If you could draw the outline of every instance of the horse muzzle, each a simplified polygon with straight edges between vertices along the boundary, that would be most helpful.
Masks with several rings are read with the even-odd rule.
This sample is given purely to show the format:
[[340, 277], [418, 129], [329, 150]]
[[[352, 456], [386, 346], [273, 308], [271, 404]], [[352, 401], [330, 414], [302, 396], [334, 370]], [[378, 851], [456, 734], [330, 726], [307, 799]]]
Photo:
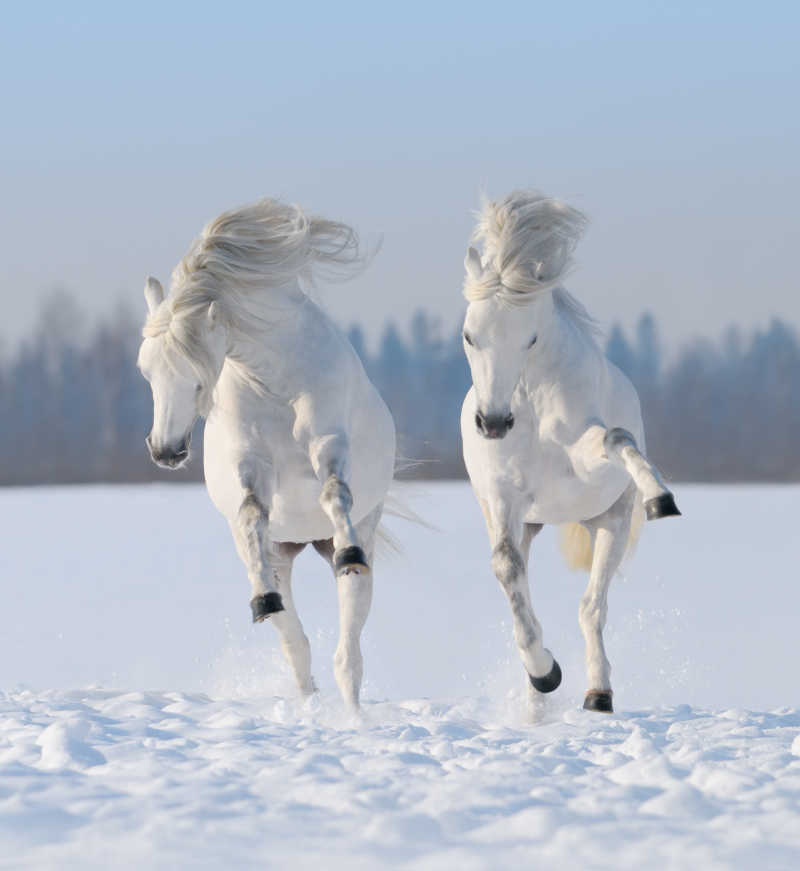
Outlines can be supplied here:
[[475, 423], [478, 430], [486, 439], [500, 439], [505, 437], [508, 432], [513, 428], [514, 422], [514, 417], [512, 413], [504, 415], [485, 415], [479, 410], [475, 416]]
[[191, 439], [191, 434], [189, 434], [176, 446], [165, 445], [156, 447], [153, 443], [150, 434], [145, 440], [153, 462], [160, 467], [173, 470], [177, 470], [185, 464], [189, 457], [189, 451]]

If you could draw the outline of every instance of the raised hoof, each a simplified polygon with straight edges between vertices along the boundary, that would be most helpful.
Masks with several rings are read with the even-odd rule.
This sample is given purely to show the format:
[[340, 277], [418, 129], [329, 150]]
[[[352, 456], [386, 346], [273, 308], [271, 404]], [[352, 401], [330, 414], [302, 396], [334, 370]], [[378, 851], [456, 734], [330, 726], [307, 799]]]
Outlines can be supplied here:
[[370, 571], [367, 562], [366, 557], [361, 547], [357, 546], [350, 546], [336, 551], [334, 555], [334, 570], [337, 575], [354, 573], [359, 574]]
[[280, 594], [276, 592], [269, 592], [269, 593], [257, 596], [250, 600], [253, 623], [258, 623], [263, 622], [271, 614], [285, 610]]
[[558, 663], [554, 658], [552, 668], [547, 675], [540, 677], [528, 676], [533, 687], [540, 693], [548, 693], [552, 692], [558, 688], [562, 681], [562, 673]]
[[681, 516], [681, 513], [676, 504], [672, 492], [665, 493], [644, 502], [644, 506], [648, 520], [652, 520], [672, 516]]
[[613, 713], [612, 695], [612, 691], [608, 690], [593, 690], [586, 693], [583, 708], [588, 711], [607, 713]]

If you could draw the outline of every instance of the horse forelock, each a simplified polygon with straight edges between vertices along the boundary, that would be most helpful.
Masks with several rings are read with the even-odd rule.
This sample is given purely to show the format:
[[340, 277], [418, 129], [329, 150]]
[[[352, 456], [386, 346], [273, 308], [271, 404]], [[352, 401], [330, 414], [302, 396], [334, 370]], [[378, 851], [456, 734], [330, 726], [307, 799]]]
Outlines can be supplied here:
[[587, 219], [580, 211], [564, 203], [533, 190], [514, 191], [499, 202], [483, 198], [472, 240], [483, 247], [480, 272], [474, 257], [465, 277], [463, 293], [468, 301], [473, 302], [496, 298], [505, 305], [518, 306], [529, 305], [543, 292], [552, 292], [553, 304], [558, 315], [571, 324], [595, 346], [600, 329], [585, 307], [563, 287], [563, 280], [572, 263], [572, 254], [587, 225]]
[[490, 266], [484, 270], [484, 275], [477, 279], [467, 276], [464, 281], [463, 292], [466, 299], [471, 302], [482, 301], [496, 296], [502, 303], [515, 306], [524, 306], [533, 302], [537, 293], [557, 289], [561, 283], [559, 279], [549, 282], [542, 282], [531, 279], [522, 287], [511, 287], [504, 283], [502, 274]]
[[582, 213], [562, 202], [532, 190], [514, 191], [499, 202], [483, 198], [472, 240], [483, 247], [483, 274], [477, 275], [467, 274], [464, 284], [464, 295], [470, 301], [484, 300], [496, 295], [504, 302], [521, 306], [531, 301], [537, 293], [557, 289], [570, 265], [572, 253], [588, 222]]

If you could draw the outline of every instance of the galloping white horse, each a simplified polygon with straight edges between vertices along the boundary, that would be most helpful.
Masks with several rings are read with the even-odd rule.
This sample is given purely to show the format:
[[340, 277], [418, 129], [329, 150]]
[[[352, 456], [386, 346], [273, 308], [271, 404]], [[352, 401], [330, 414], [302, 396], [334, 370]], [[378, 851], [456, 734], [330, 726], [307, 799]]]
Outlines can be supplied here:
[[335, 676], [345, 702], [357, 707], [362, 676], [360, 637], [371, 603], [373, 544], [385, 496], [392, 479], [395, 455], [395, 432], [392, 417], [344, 335], [302, 287], [316, 273], [343, 276], [361, 264], [356, 235], [345, 225], [304, 214], [299, 208], [268, 199], [223, 214], [207, 225], [173, 273], [169, 296], [152, 277], [144, 289], [149, 310], [137, 363], [153, 392], [154, 422], [147, 443], [153, 460], [162, 467], [177, 468], [188, 460], [190, 433], [198, 416], [206, 416], [204, 466], [208, 494], [229, 523], [252, 587], [251, 609], [254, 623], [270, 618], [280, 635], [282, 648], [304, 696], [313, 692], [309, 644], [293, 604], [290, 573], [294, 558], [309, 541], [334, 569], [338, 586], [340, 637], [334, 660]]
[[561, 668], [544, 644], [541, 627], [532, 609], [527, 574], [529, 546], [544, 524], [569, 524], [566, 555], [575, 567], [591, 568], [588, 588], [580, 603], [579, 620], [585, 640], [588, 687], [583, 708], [606, 712], [613, 711], [610, 669], [603, 642], [609, 584], [640, 524], [643, 508], [649, 520], [679, 514], [672, 495], [644, 453], [644, 435], [638, 397], [630, 381], [605, 358], [595, 339], [593, 322], [583, 307], [560, 284], [586, 222], [578, 210], [533, 191], [517, 191], [498, 202], [484, 202], [472, 240], [483, 246], [482, 257], [474, 247], [467, 250], [464, 294], [469, 302], [462, 336], [473, 382], [463, 405], [461, 424], [466, 465], [486, 522], [493, 551], [491, 565], [511, 605], [515, 639], [533, 691], [549, 693], [561, 683]]

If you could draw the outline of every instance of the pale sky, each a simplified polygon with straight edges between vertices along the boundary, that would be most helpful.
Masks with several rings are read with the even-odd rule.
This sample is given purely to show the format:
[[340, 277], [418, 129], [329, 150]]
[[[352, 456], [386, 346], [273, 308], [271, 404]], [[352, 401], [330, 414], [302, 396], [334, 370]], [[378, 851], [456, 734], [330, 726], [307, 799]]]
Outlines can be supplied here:
[[3, 338], [11, 343], [29, 331], [42, 295], [57, 284], [71, 289], [90, 313], [104, 314], [121, 296], [143, 311], [142, 286], [148, 273], [164, 280], [205, 221], [224, 209], [266, 195], [280, 196], [316, 212], [352, 223], [368, 239], [383, 235], [383, 248], [360, 280], [323, 293], [328, 306], [344, 324], [359, 319], [374, 338], [388, 316], [404, 324], [419, 305], [439, 315], [448, 332], [462, 317], [462, 262], [481, 189], [498, 197], [514, 187], [534, 186], [584, 209], [592, 221], [568, 286], [606, 326], [617, 318], [629, 327], [646, 308], [655, 314], [670, 345], [697, 334], [716, 336], [730, 322], [749, 329], [777, 314], [800, 328], [795, 252], [800, 246], [800, 125], [798, 121], [798, 3], [401, 3], [389, 9], [381, 3], [42, 3], [5, 6], [0, 41], [3, 134], [0, 140]]

